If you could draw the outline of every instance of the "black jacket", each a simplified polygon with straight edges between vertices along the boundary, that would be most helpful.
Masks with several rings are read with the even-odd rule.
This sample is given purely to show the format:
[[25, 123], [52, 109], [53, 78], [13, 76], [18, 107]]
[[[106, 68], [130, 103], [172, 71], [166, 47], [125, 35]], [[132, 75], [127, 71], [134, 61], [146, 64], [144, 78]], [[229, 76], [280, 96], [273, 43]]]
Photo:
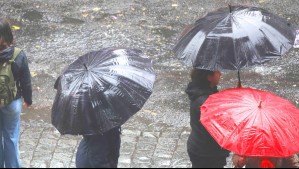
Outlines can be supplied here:
[[188, 140], [187, 146], [188, 148], [188, 152], [193, 154], [199, 157], [224, 156], [228, 156], [230, 152], [226, 150], [221, 148], [218, 144], [212, 137], [205, 128], [200, 122], [200, 114], [201, 116], [200, 108], [207, 99], [209, 95], [213, 94], [218, 92], [217, 87], [213, 88], [203, 88], [196, 84], [192, 82], [188, 85], [186, 92], [189, 96], [190, 102], [191, 100], [190, 109], [190, 119], [191, 117], [190, 123], [192, 130]]
[[[12, 71], [16, 82], [17, 88], [17, 94], [15, 99], [17, 99], [23, 97], [25, 102], [29, 104], [30, 106], [32, 103], [32, 93], [31, 76], [28, 64], [28, 61], [26, 56], [24, 52], [22, 50], [19, 55], [16, 57], [15, 61], [12, 65]], [[0, 53], [0, 62], [6, 61], [11, 59], [13, 55], [14, 49], [14, 47], [10, 47]]]

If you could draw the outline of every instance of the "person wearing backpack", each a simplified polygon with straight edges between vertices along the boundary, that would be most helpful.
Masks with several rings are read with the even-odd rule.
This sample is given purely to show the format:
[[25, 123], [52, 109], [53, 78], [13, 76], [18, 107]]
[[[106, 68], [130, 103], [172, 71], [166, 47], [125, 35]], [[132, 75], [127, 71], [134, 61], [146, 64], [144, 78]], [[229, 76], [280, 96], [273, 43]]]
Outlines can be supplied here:
[[20, 132], [20, 116], [22, 108], [22, 96], [24, 99], [24, 106], [29, 107], [32, 103], [32, 94], [31, 77], [28, 64], [27, 58], [24, 52], [17, 48], [13, 46], [13, 36], [11, 28], [7, 20], [0, 18], [0, 140], [0, 168], [21, 168], [21, 165], [19, 157], [19, 144], [18, 144]]

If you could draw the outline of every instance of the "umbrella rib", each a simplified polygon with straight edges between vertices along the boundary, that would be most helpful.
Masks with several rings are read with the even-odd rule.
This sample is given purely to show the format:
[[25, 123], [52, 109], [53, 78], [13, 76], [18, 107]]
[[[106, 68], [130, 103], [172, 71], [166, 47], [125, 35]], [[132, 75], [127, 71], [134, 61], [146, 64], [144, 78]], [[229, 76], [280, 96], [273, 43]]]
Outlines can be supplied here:
[[[271, 41], [268, 40], [268, 37], [264, 31], [262, 29], [260, 30], [265, 36], [266, 37], [267, 37], [266, 39], [270, 42], [272, 46], [273, 46], [271, 42]], [[285, 44], [281, 41], [281, 38], [277, 38], [277, 39], [280, 43], [282, 45], [286, 48]], [[277, 33], [281, 35], [281, 37], [284, 37], [283, 35], [278, 32], [280, 31], [278, 31], [275, 29], [274, 29]], [[282, 55], [282, 51], [281, 46], [279, 50], [281, 51], [279, 51]], [[271, 31], [270, 33], [272, 34]], [[285, 38], [285, 39], [286, 39], [287, 38]]]
[[233, 48], [234, 56], [236, 60], [236, 64], [237, 64], [239, 65], [234, 65], [236, 69], [237, 67], [238, 72], [240, 69], [240, 59], [237, 55], [236, 57], [236, 50], [235, 52], [236, 46], [236, 42], [233, 28], [235, 28], [233, 26], [234, 22], [234, 18], [232, 15], [231, 18], [232, 16], [231, 21], [231, 27], [233, 38], [232, 37], [233, 43]]
[[[214, 26], [214, 23], [216, 23], [216, 26], [220, 24], [223, 19], [227, 17], [222, 17], [220, 18], [219, 18], [211, 22]], [[214, 30], [212, 29], [206, 29], [211, 31], [207, 31], [205, 34], [204, 32], [205, 36], [205, 37], [202, 43], [202, 44], [206, 41], [206, 37]], [[203, 28], [207, 28], [208, 25], [210, 27], [208, 28], [213, 27], [209, 25], [211, 24], [206, 24], [202, 29], [199, 30], [201, 31], [205, 29]], [[204, 45], [201, 45], [198, 50], [199, 51], [201, 51], [201, 50], [203, 46]], [[191, 35], [193, 29], [197, 29], [196, 28], [195, 26], [190, 32]], [[192, 40], [190, 40], [186, 46], [190, 45], [189, 44]], [[195, 34], [196, 36], [199, 32], [198, 30], [197, 33]], [[197, 53], [196, 56], [198, 55], [198, 51]], [[195, 25], [196, 27], [196, 22]], [[186, 37], [188, 37], [187, 35]]]
[[[144, 79], [149, 80], [149, 76], [145, 76], [144, 72], [145, 73], [148, 73], [152, 75], [153, 72], [149, 72], [144, 70], [141, 70], [135, 67], [129, 66], [110, 66], [110, 71], [112, 67], [113, 68], [115, 68], [112, 70], [127, 70], [127, 72], [125, 73], [131, 72], [131, 75], [134, 75], [135, 78], [138, 77], [138, 79]], [[144, 84], [148, 84], [149, 83], [144, 83], [143, 80], [134, 80], [134, 78], [129, 78], [131, 77], [126, 76], [126, 74], [119, 73], [118, 76], [130, 79], [144, 87], [148, 86]], [[142, 73], [143, 74], [138, 74], [138, 73]]]
[[[250, 40], [251, 37], [248, 32], [247, 29], [243, 29], [245, 33], [246, 33], [248, 38], [250, 39], [249, 42], [250, 43], [252, 48], [250, 49], [253, 49], [255, 54], [258, 56], [259, 55], [257, 50], [253, 43], [252, 42], [251, 38]], [[248, 63], [246, 60], [247, 65], [248, 67]], [[246, 19], [245, 21], [247, 22]], [[250, 22], [249, 24], [251, 24]], [[255, 24], [254, 26], [256, 26]], [[247, 58], [246, 59], [247, 61]]]
[[[270, 118], [268, 116], [267, 113], [262, 113], [265, 118], [268, 121], [269, 124], [272, 124], [270, 123], [271, 121], [270, 121]], [[278, 131], [279, 129], [278, 126], [274, 125], [272, 126], [271, 127], [274, 127], [275, 128], [275, 131]], [[268, 141], [271, 141], [271, 140], [273, 141], [275, 141], [275, 140], [270, 139]], [[273, 120], [276, 120], [272, 118]], [[275, 147], [272, 147], [272, 148], [275, 148]], [[270, 126], [269, 126], [270, 127]], [[263, 128], [264, 128], [264, 127]]]
[[[127, 85], [126, 85], [121, 81], [118, 82], [129, 88], [133, 91], [135, 91], [133, 92], [139, 95], [139, 96], [144, 97], [142, 95], [134, 90], [133, 89], [131, 86]], [[110, 75], [104, 75], [104, 74], [102, 75], [110, 78], [113, 79], [113, 77], [108, 76]], [[119, 86], [114, 85], [116, 84], [108, 83], [110, 84], [117, 88]], [[145, 86], [139, 85], [141, 86], [145, 89], [148, 89], [144, 87]], [[92, 76], [96, 79], [97, 79], [93, 74]], [[128, 77], [121, 76], [121, 77], [126, 78]]]
[[[260, 31], [271, 45], [272, 45], [273, 48], [275, 49], [275, 48], [271, 42], [268, 38], [268, 37], [265, 33], [261, 28], [256, 26], [256, 25], [249, 22], [249, 21], [245, 19], [241, 20], [249, 23], [249, 24], [257, 28], [257, 30], [261, 30]], [[281, 33], [274, 28], [272, 29], [276, 31], [274, 32], [277, 32], [280, 36], [281, 37], [285, 38], [286, 39]], [[283, 44], [283, 42], [279, 39], [281, 38], [276, 38], [276, 40], [277, 40], [281, 43], [279, 44]], [[266, 25], [265, 22], [261, 21], [261, 24], [262, 22], [265, 26]], [[250, 38], [252, 36], [247, 36]], [[246, 29], [245, 32], [247, 32]], [[248, 35], [248, 33], [246, 34]], [[281, 52], [280, 50], [279, 52]]]
[[[281, 36], [279, 37], [282, 37], [286, 39], [287, 39], [282, 33], [275, 28], [273, 27], [275, 26], [273, 26], [269, 24], [268, 24], [262, 20], [260, 21], [263, 25], [270, 26], [272, 28], [273, 28], [274, 31], [279, 35]], [[243, 16], [246, 17], [252, 20], [254, 18], [247, 16]], [[244, 19], [242, 20], [248, 22], [248, 20], [242, 18], [240, 19]], [[279, 40], [281, 44], [283, 44], [280, 40], [280, 38], [275, 39], [278, 40]], [[264, 16], [267, 16], [263, 14], [261, 14]], [[260, 28], [256, 30], [261, 30]], [[261, 32], [264, 34], [264, 32], [262, 31]], [[249, 24], [253, 24], [251, 23], [249, 22]], [[256, 22], [255, 19], [254, 21]], [[256, 26], [255, 24], [254, 26]], [[269, 42], [271, 42], [270, 40]]]
[[[279, 123], [281, 119], [282, 118], [279, 118], [275, 119], [277, 118], [273, 118], [271, 119], [278, 122], [275, 122], [275, 124], [279, 124], [277, 125], [272, 125], [271, 127], [276, 129], [272, 129], [275, 131], [280, 131], [277, 133], [286, 133], [282, 130], [280, 130], [286, 127], [290, 127], [288, 126], [283, 126], [279, 125], [281, 123]], [[263, 113], [266, 115], [264, 115], [269, 122], [270, 125], [270, 121], [267, 115], [265, 114], [267, 113]], [[280, 150], [285, 147], [277, 147], [281, 149]], [[288, 137], [288, 135], [286, 134], [284, 135]], [[282, 138], [288, 140], [290, 139], [284, 138]], [[275, 141], [274, 139], [273, 141]]]
[[[231, 138], [236, 135], [236, 131], [238, 130], [242, 130], [238, 127], [241, 126], [239, 124], [237, 128], [232, 131], [230, 136], [227, 138]], [[254, 122], [256, 118], [256, 116], [253, 117], [255, 117], [254, 120], [250, 120], [251, 118], [249, 117], [253, 115], [250, 113], [246, 113], [249, 114], [245, 117], [244, 118], [244, 119], [248, 119], [250, 121], [254, 121], [252, 122], [254, 125]], [[225, 145], [231, 140], [227, 139], [225, 143]], [[246, 112], [248, 111], [244, 111], [239, 113], [240, 114], [244, 114], [242, 113]], [[249, 125], [244, 125], [244, 127], [243, 128], [247, 126]]]

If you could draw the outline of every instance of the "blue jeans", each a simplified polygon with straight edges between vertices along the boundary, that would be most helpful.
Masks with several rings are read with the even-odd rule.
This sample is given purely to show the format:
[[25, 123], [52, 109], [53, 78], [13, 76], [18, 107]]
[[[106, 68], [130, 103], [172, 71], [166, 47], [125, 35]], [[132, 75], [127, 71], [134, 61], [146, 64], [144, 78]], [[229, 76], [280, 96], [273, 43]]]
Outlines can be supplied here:
[[19, 145], [18, 140], [19, 142], [20, 128], [20, 115], [22, 108], [22, 99], [17, 99], [7, 106], [2, 108], [0, 108], [0, 133], [1, 137], [0, 146], [0, 168], [21, 168], [21, 165], [19, 157]]

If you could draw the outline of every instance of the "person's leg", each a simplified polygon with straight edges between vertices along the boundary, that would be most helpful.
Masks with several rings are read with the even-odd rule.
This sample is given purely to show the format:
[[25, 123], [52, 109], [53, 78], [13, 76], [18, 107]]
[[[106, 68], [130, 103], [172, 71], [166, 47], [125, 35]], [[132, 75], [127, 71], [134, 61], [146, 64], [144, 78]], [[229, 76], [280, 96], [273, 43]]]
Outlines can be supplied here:
[[91, 168], [90, 163], [89, 165], [88, 153], [88, 149], [87, 144], [85, 139], [83, 138], [80, 143], [76, 154], [76, 168]]
[[209, 166], [209, 165], [206, 160], [205, 158], [199, 157], [194, 157], [190, 158], [190, 160], [192, 164], [192, 168], [211, 168], [207, 166]]
[[120, 128], [115, 128], [117, 129], [113, 129], [113, 132], [112, 130], [110, 134], [109, 138], [110, 136], [110, 142], [109, 140], [110, 146], [110, 152], [109, 159], [111, 167], [112, 168], [117, 168], [118, 164], [118, 160], [120, 155], [121, 137], [121, 133]]
[[19, 145], [20, 125], [20, 116], [22, 108], [22, 100], [20, 99], [16, 99], [18, 100], [14, 100], [11, 104], [6, 107], [2, 109], [3, 115], [3, 130], [4, 150], [4, 155], [5, 167], [8, 168], [21, 168], [21, 165], [19, 157]]
[[4, 168], [4, 154], [3, 139], [3, 133], [2, 135], [3, 131], [2, 133], [3, 127], [3, 120], [2, 113], [3, 115], [1, 108], [0, 110], [0, 168]]
[[109, 136], [109, 132], [102, 135], [85, 136], [88, 148], [88, 159], [90, 164], [92, 168], [111, 168], [110, 162], [109, 161], [109, 157], [110, 149], [109, 142], [110, 140], [108, 136]]
[[207, 165], [208, 167], [206, 168], [224, 168], [224, 167], [226, 164], [226, 157], [224, 156], [222, 157], [211, 157], [206, 159], [208, 163]]
[[225, 156], [221, 157], [200, 157], [196, 155], [193, 153], [188, 152], [190, 159], [190, 160], [192, 164], [192, 168], [224, 168], [224, 167], [226, 164], [226, 158]]
[[223, 161], [222, 157], [221, 159], [220, 159], [216, 157], [202, 157], [197, 159], [192, 159], [192, 168], [224, 168], [225, 164], [226, 166], [226, 161]]

